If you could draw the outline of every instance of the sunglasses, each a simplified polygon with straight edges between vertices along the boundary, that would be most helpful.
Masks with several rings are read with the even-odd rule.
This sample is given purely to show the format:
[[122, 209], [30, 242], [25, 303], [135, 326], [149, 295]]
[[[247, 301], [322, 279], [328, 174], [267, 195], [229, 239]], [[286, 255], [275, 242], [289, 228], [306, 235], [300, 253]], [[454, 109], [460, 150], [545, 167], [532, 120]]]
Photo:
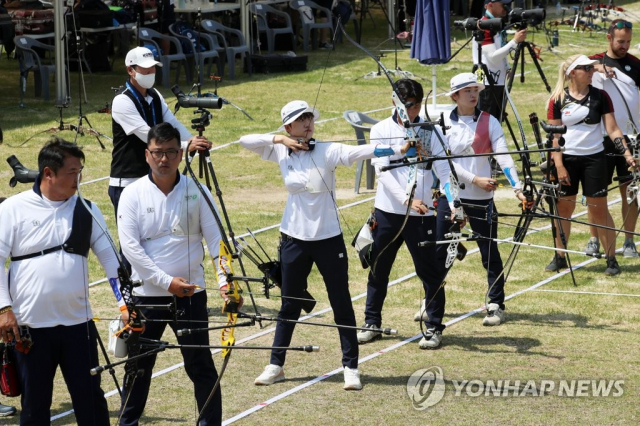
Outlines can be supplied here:
[[633, 25], [631, 22], [625, 21], [619, 21], [612, 25], [616, 28], [619, 29], [627, 28], [630, 29], [634, 26]]
[[593, 70], [594, 69], [594, 65], [585, 65], [581, 66], [577, 66], [573, 69], [578, 70], [584, 70], [585, 72], [589, 72]]

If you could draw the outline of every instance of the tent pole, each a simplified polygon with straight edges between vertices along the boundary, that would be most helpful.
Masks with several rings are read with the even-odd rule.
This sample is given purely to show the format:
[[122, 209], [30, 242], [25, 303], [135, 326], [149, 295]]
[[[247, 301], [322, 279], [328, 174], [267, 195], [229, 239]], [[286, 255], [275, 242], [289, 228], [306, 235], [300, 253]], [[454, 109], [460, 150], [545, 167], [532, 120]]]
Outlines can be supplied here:
[[435, 110], [437, 104], [436, 95], [437, 95], [436, 88], [436, 66], [434, 63], [432, 66], [432, 95], [433, 93], [432, 99], [432, 103]]
[[56, 101], [56, 105], [63, 106], [67, 106], [69, 101], [68, 96], [67, 83], [65, 67], [65, 55], [66, 39], [64, 14], [65, 10], [64, 0], [54, 0], [54, 34], [55, 38], [54, 42], [55, 46], [55, 59]]

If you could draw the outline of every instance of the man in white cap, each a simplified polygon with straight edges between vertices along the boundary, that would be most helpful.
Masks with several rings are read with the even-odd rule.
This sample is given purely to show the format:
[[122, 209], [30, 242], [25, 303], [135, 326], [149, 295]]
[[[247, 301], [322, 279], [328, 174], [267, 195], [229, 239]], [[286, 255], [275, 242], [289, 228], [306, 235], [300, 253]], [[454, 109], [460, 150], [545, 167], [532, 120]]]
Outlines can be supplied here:
[[154, 59], [153, 53], [147, 47], [136, 47], [128, 52], [125, 59], [125, 64], [129, 78], [125, 84], [125, 90], [114, 98], [112, 106], [112, 127], [114, 138], [114, 148], [112, 154], [109, 194], [116, 211], [120, 194], [127, 185], [148, 174], [149, 167], [145, 159], [145, 152], [147, 141], [147, 135], [150, 128], [163, 122], [167, 122], [171, 124], [180, 132], [182, 149], [186, 149], [189, 144], [189, 151], [210, 149], [212, 145], [204, 136], [192, 136], [185, 126], [173, 115], [159, 91], [153, 88], [155, 80], [155, 66], [163, 65]]
[[[486, 271], [488, 284], [486, 314], [482, 325], [489, 326], [496, 326], [504, 322], [505, 299], [503, 265], [496, 241], [488, 240], [497, 238], [497, 225], [491, 212], [498, 214], [493, 200], [494, 192], [498, 187], [496, 179], [492, 174], [490, 157], [459, 158], [452, 160], [459, 180], [466, 184], [459, 194], [462, 205], [472, 230], [482, 238], [477, 240], [482, 260], [482, 264]], [[508, 151], [503, 130], [498, 120], [487, 112], [479, 111], [478, 101], [485, 86], [474, 73], [461, 73], [451, 78], [449, 95], [456, 104], [456, 108], [445, 118], [445, 125], [448, 129], [447, 139], [452, 155], [500, 153]], [[522, 202], [526, 201], [513, 159], [510, 155], [495, 155], [496, 160], [518, 199]], [[451, 226], [449, 206], [442, 197], [438, 203], [438, 215], [437, 239], [442, 241]], [[446, 253], [446, 246], [438, 246], [440, 261], [444, 264]]]
[[147, 144], [147, 135], [151, 127], [164, 122], [172, 124], [180, 133], [182, 150], [189, 146], [189, 151], [210, 149], [212, 145], [204, 136], [192, 136], [185, 126], [173, 115], [160, 92], [153, 88], [155, 80], [155, 66], [163, 65], [154, 59], [153, 53], [147, 47], [136, 47], [128, 52], [125, 59], [126, 70], [129, 77], [125, 84], [125, 90], [114, 98], [112, 105], [112, 113], [113, 149], [108, 193], [114, 207], [114, 212], [117, 212], [120, 196], [125, 187], [149, 173], [149, 167], [145, 158], [145, 151]]
[[[277, 318], [297, 320], [301, 314], [303, 294], [307, 287], [307, 280], [314, 262], [324, 280], [336, 324], [352, 328], [338, 328], [343, 355], [345, 390], [358, 390], [362, 388], [358, 366], [358, 345], [355, 328], [356, 322], [348, 286], [348, 258], [338, 217], [335, 194], [335, 168], [341, 165], [348, 166], [358, 161], [378, 156], [401, 155], [409, 149], [409, 145], [368, 145], [352, 146], [336, 143], [321, 143], [313, 138], [315, 121], [321, 116], [316, 109], [308, 106], [307, 102], [298, 100], [287, 103], [281, 110], [282, 126], [279, 130], [285, 130], [289, 136], [268, 134], [243, 136], [240, 140], [242, 146], [260, 155], [262, 159], [278, 163], [288, 193], [288, 197], [280, 227], [281, 241], [279, 249], [282, 271], [282, 304]], [[255, 381], [255, 385], [269, 385], [285, 380], [283, 368], [287, 351], [272, 350], [270, 363]], [[294, 323], [277, 322], [273, 346], [289, 346], [294, 330]]]
[[[610, 97], [614, 108], [615, 121], [625, 135], [635, 135], [640, 133], [640, 59], [633, 55], [628, 53], [632, 38], [632, 23], [623, 19], [616, 19], [611, 22], [607, 35], [608, 44], [607, 51], [589, 57], [600, 62], [594, 65], [596, 72], [593, 76], [592, 85], [597, 88], [605, 90]], [[630, 183], [631, 177], [624, 157], [614, 155], [606, 156], [608, 185], [610, 185], [615, 171], [620, 183], [619, 190], [621, 194], [621, 207], [623, 222], [623, 227], [626, 231], [622, 254], [626, 258], [637, 258], [638, 254], [633, 238], [638, 218], [638, 200], [628, 204], [627, 197], [627, 189]], [[595, 227], [590, 227], [591, 236], [585, 251], [590, 254], [599, 252], [600, 244]], [[605, 136], [604, 141], [605, 151], [609, 154], [616, 154], [614, 145], [610, 137]]]
[[[486, 65], [490, 75], [485, 77], [484, 83], [488, 88], [481, 92], [478, 106], [480, 110], [488, 112], [499, 120], [502, 120], [502, 109], [506, 78], [509, 68], [508, 55], [511, 50], [516, 48], [517, 44], [526, 39], [526, 28], [516, 32], [514, 38], [507, 44], [506, 37], [506, 32], [483, 30], [484, 37], [481, 42], [482, 54], [482, 62]], [[513, 0], [485, 0], [485, 12], [481, 20], [505, 17], [509, 11], [508, 6]], [[472, 54], [474, 64], [478, 64], [478, 43], [474, 37], [472, 44]], [[489, 78], [492, 78], [493, 86], [489, 85]]]

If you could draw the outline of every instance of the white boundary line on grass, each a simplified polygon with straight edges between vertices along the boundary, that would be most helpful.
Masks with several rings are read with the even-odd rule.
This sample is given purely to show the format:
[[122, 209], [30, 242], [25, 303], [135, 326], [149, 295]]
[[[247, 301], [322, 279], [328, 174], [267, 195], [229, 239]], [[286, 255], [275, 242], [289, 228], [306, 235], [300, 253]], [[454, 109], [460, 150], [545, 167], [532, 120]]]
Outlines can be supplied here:
[[[324, 374], [273, 397], [223, 422], [222, 425], [228, 425], [240, 420], [261, 409], [302, 390], [339, 373], [343, 371], [343, 368], [339, 368]], [[416, 340], [422, 336], [422, 332], [409, 338], [359, 359], [359, 364], [363, 363], [392, 351]], [[505, 298], [505, 301], [513, 298], [526, 292], [531, 291], [548, 283], [569, 273], [568, 269], [559, 273], [532, 286], [512, 294]], [[480, 307], [445, 323], [447, 327], [463, 320], [483, 311], [485, 307]], [[576, 270], [597, 260], [593, 258], [585, 261], [573, 267]]]
[[[241, 344], [263, 336], [270, 333], [275, 330], [275, 327], [271, 327], [260, 332], [246, 337], [237, 341], [237, 344]], [[179, 363], [154, 373], [152, 379], [182, 367], [185, 363]], [[387, 287], [391, 287], [403, 282], [416, 276], [416, 272], [412, 272], [389, 283]], [[300, 320], [303, 321], [331, 311], [330, 307], [314, 313], [301, 317]], [[71, 414], [75, 411], [69, 409], [68, 411], [52, 416], [50, 420], [53, 421]], [[527, 235], [545, 230], [551, 227], [549, 224], [541, 228], [535, 228], [527, 233]], [[118, 394], [115, 389], [105, 393], [105, 398]], [[360, 299], [366, 296], [366, 292], [353, 297], [352, 302]], [[573, 215], [572, 218], [576, 218], [587, 214], [587, 210]], [[611, 205], [621, 202], [621, 198], [617, 198], [607, 203]], [[467, 256], [476, 253], [480, 250], [476, 248], [468, 251]], [[211, 351], [214, 355], [222, 351], [219, 348]], [[272, 226], [255, 232], [254, 234], [268, 229], [272, 229]], [[105, 279], [90, 284], [90, 286], [107, 280]], [[360, 203], [357, 202], [340, 208], [344, 208]], [[506, 297], [506, 300], [516, 296], [514, 295]], [[360, 360], [370, 359], [371, 355], [369, 356]], [[593, 261], [598, 260], [594, 258], [589, 260]], [[404, 344], [402, 341], [398, 345]], [[563, 274], [569, 271], [567, 269]], [[411, 339], [415, 340], [415, 336]], [[574, 267], [574, 270], [578, 268]]]
[[618, 293], [596, 292], [579, 291], [563, 290], [551, 290], [541, 289], [534, 291], [541, 292], [566, 293], [581, 294], [588, 295], [611, 296], [636, 297], [640, 297], [640, 294], [630, 294]]

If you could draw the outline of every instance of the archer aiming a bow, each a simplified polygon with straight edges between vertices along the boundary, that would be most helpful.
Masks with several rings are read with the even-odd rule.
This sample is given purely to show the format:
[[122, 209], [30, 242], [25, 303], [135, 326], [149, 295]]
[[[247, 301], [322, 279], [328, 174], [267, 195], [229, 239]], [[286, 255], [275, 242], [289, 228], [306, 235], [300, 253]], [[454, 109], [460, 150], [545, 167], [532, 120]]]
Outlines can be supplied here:
[[[628, 53], [632, 38], [632, 23], [621, 19], [617, 19], [612, 21], [607, 33], [608, 47], [606, 52], [594, 55], [590, 58], [599, 61], [594, 66], [596, 71], [593, 76], [593, 86], [606, 91], [610, 97], [615, 109], [614, 114], [619, 127], [627, 135], [637, 135], [640, 131], [640, 59]], [[625, 258], [638, 258], [638, 253], [633, 240], [633, 236], [638, 218], [638, 200], [633, 200], [630, 204], [627, 200], [627, 189], [631, 183], [632, 177], [624, 157], [617, 155], [612, 139], [605, 135], [604, 140], [605, 151], [608, 155], [606, 159], [607, 165], [607, 183], [611, 184], [614, 171], [620, 180], [621, 205], [623, 221], [623, 228], [627, 231], [622, 249], [622, 253]], [[599, 252], [600, 245], [595, 227], [590, 227], [591, 237], [587, 245], [586, 251], [591, 254]], [[632, 153], [635, 148], [630, 146]]]
[[[201, 194], [194, 182], [177, 171], [183, 154], [180, 142], [180, 132], [169, 123], [163, 123], [150, 128], [145, 154], [150, 170], [148, 175], [127, 186], [122, 193], [118, 210], [118, 230], [122, 249], [132, 266], [132, 279], [144, 281], [144, 285], [134, 289], [135, 303], [143, 305], [175, 305], [175, 311], [142, 308], [141, 313], [147, 320], [141, 338], [159, 340], [168, 324], [176, 334], [179, 329], [201, 326], [208, 321], [203, 262], [204, 256], [203, 237], [206, 242], [211, 256], [217, 258], [220, 245], [220, 232], [213, 213], [203, 198], [212, 196], [205, 187]], [[204, 347], [181, 350], [187, 375], [193, 383], [195, 396], [200, 412], [203, 408], [218, 378], [210, 350], [208, 333], [176, 335], [178, 344]], [[126, 376], [122, 401], [120, 425], [137, 425], [145, 407], [156, 357], [155, 354], [137, 360], [137, 368], [143, 370], [141, 377]], [[201, 415], [201, 425], [217, 425], [221, 423], [222, 413], [220, 387]], [[218, 268], [221, 297], [226, 297], [226, 274]], [[128, 312], [123, 312], [123, 322], [128, 323]], [[141, 354], [150, 349], [142, 347]]]
[[[491, 168], [490, 157], [454, 158], [453, 163], [460, 181], [466, 184], [459, 195], [470, 226], [475, 233], [487, 238], [477, 240], [482, 259], [483, 266], [487, 272], [488, 294], [487, 314], [483, 320], [483, 325], [490, 326], [500, 325], [504, 320], [505, 300], [503, 266], [497, 243], [488, 239], [497, 239], [497, 228], [494, 224], [494, 216], [497, 212], [493, 199], [493, 195], [498, 186]], [[445, 118], [445, 124], [448, 128], [447, 139], [452, 155], [498, 153], [508, 151], [503, 130], [498, 120], [487, 112], [480, 111], [477, 106], [481, 91], [485, 89], [485, 85], [477, 81], [477, 76], [471, 72], [455, 75], [450, 81], [451, 90], [448, 94], [456, 104], [456, 108]], [[496, 160], [519, 200], [526, 201], [514, 162], [510, 155], [495, 155]], [[451, 213], [448, 204], [441, 198], [438, 204], [438, 224], [437, 239], [442, 241], [452, 224], [447, 220]], [[446, 246], [438, 246], [439, 258], [443, 265], [446, 254]]]
[[[283, 126], [279, 129], [287, 132], [289, 136], [268, 134], [243, 136], [240, 140], [242, 146], [260, 155], [262, 159], [278, 163], [286, 188], [289, 193], [280, 228], [281, 240], [279, 251], [282, 268], [282, 304], [277, 318], [296, 320], [300, 317], [303, 293], [307, 288], [307, 280], [314, 262], [323, 277], [336, 324], [354, 327], [356, 323], [348, 285], [348, 259], [335, 203], [335, 170], [338, 165], [349, 166], [358, 161], [379, 156], [400, 155], [408, 152], [409, 144], [402, 146], [373, 145], [353, 146], [336, 143], [322, 143], [314, 139], [314, 125], [320, 114], [316, 109], [308, 106], [307, 102], [297, 100], [289, 103], [282, 108], [281, 115]], [[358, 366], [358, 345], [355, 329], [340, 328], [339, 332], [343, 356], [345, 390], [358, 390], [362, 388]], [[270, 363], [255, 381], [255, 385], [269, 385], [285, 380], [284, 367], [286, 352], [282, 350], [272, 350]], [[277, 322], [273, 346], [289, 346], [296, 324]]]
[[[409, 166], [382, 171], [385, 166], [404, 162], [400, 155], [371, 160], [379, 180], [375, 200], [374, 220], [376, 224], [372, 232], [373, 242], [369, 257], [373, 263], [368, 278], [364, 328], [370, 329], [358, 331], [358, 343], [366, 343], [382, 337], [378, 330], [381, 326], [383, 305], [387, 294], [387, 287], [390, 273], [398, 251], [404, 242], [411, 254], [416, 272], [422, 283], [427, 301], [431, 300], [427, 308], [426, 335], [419, 344], [422, 349], [435, 348], [440, 345], [445, 302], [444, 291], [439, 291], [443, 271], [436, 259], [435, 245], [418, 246], [418, 242], [435, 241], [436, 222], [433, 213], [432, 191], [433, 177], [431, 171], [418, 167], [416, 181], [417, 185], [413, 199], [407, 196], [406, 188], [410, 173]], [[387, 143], [391, 146], [401, 146], [408, 133], [395, 109], [392, 116], [374, 125], [371, 130], [371, 144]], [[404, 103], [409, 121], [413, 123], [422, 121], [419, 116], [424, 92], [420, 83], [409, 79], [401, 79], [396, 82], [398, 93]], [[445, 138], [437, 127], [418, 131], [426, 156], [446, 156], [444, 148], [435, 138]], [[445, 161], [436, 161], [433, 166], [443, 192], [449, 183], [450, 165]]]
[[[0, 275], [0, 330], [3, 341], [13, 347], [17, 363], [17, 376], [22, 393], [20, 423], [32, 425], [49, 425], [51, 415], [50, 408], [56, 371], [60, 367], [71, 398], [77, 424], [82, 426], [109, 425], [109, 411], [100, 382], [100, 376], [90, 376], [90, 369], [98, 365], [97, 333], [89, 300], [87, 257], [91, 248], [109, 277], [118, 277], [118, 261], [108, 237], [101, 229], [107, 229], [102, 214], [96, 204], [90, 204], [91, 214], [76, 193], [85, 157], [81, 149], [75, 144], [53, 137], [38, 153], [38, 177], [32, 189], [9, 198], [0, 206], [0, 263], [4, 266], [7, 259], [11, 259], [9, 266], [10, 283], [4, 269]], [[117, 278], [109, 279], [117, 284]]]
[[[596, 88], [591, 85], [595, 65], [598, 61], [590, 59], [584, 55], [574, 55], [560, 64], [558, 80], [548, 103], [548, 118], [551, 125], [567, 125], [565, 151], [551, 153], [557, 172], [557, 177], [564, 195], [557, 200], [558, 215], [565, 218], [570, 218], [575, 208], [576, 198], [580, 183], [588, 205], [589, 218], [595, 224], [613, 227], [613, 221], [607, 206], [607, 167], [602, 135], [606, 132], [612, 140], [618, 155], [623, 155], [628, 166], [636, 167], [635, 162], [626, 144], [624, 136], [617, 125], [611, 100], [607, 92]], [[615, 231], [610, 229], [597, 228], [598, 239], [602, 241], [607, 259], [606, 275], [618, 275], [621, 271], [615, 256]], [[551, 263], [546, 267], [545, 271], [556, 271], [568, 267], [564, 253], [556, 253]], [[568, 241], [571, 229], [571, 222], [564, 219], [561, 223]], [[556, 246], [565, 249], [560, 232], [556, 237]], [[554, 135], [554, 147], [559, 146], [558, 135]]]

